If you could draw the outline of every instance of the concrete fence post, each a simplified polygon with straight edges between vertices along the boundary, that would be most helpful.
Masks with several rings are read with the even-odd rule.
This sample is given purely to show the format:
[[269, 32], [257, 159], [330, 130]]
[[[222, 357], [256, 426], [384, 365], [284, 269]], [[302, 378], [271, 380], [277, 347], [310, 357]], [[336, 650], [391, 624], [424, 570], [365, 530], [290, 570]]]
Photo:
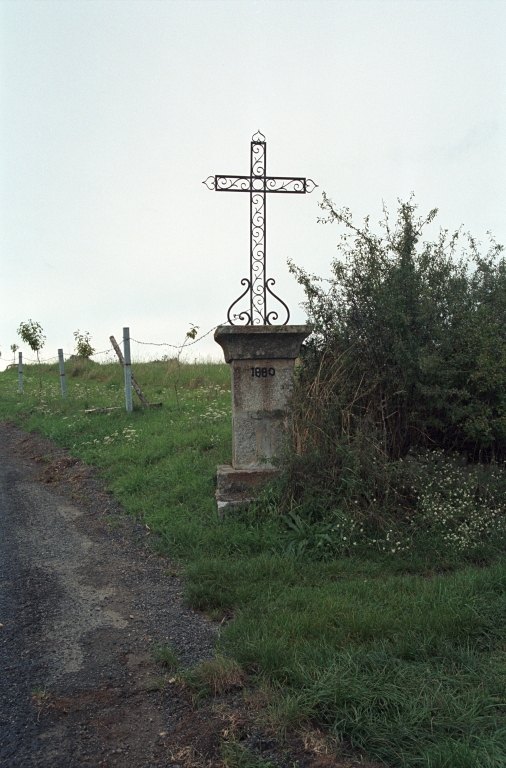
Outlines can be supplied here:
[[19, 393], [23, 393], [23, 369], [22, 356], [22, 352], [18, 352], [18, 391]]
[[58, 355], [59, 367], [61, 386], [62, 397], [63, 399], [67, 398], [66, 379], [65, 375], [63, 350], [58, 348]]
[[127, 413], [131, 413], [133, 411], [132, 392], [131, 354], [130, 351], [130, 341], [129, 328], [124, 326], [123, 331], [123, 340], [124, 362], [125, 388], [126, 409]]

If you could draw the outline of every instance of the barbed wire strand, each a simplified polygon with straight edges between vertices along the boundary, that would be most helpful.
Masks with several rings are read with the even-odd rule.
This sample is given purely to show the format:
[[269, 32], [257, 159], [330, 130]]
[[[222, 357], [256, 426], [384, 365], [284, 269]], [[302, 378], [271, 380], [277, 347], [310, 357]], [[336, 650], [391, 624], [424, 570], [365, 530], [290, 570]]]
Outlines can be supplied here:
[[[42, 358], [38, 361], [37, 358], [28, 358], [23, 353], [23, 362], [38, 362], [46, 364], [49, 363], [55, 363], [59, 360], [58, 356], [54, 356], [49, 358]], [[111, 345], [109, 349], [92, 353], [95, 355], [103, 354], [112, 352], [114, 350]], [[73, 353], [64, 353], [64, 359], [67, 360], [73, 357], [78, 357]], [[10, 365], [18, 364], [18, 361], [14, 361]]]
[[130, 340], [143, 345], [171, 347], [171, 348], [180, 349], [186, 348], [195, 344], [199, 342], [210, 334], [224, 323], [220, 323], [212, 328], [207, 332], [196, 339], [188, 343], [186, 341], [181, 344], [177, 345], [172, 344], [168, 343], [161, 343], [145, 342], [134, 339], [130, 336]]

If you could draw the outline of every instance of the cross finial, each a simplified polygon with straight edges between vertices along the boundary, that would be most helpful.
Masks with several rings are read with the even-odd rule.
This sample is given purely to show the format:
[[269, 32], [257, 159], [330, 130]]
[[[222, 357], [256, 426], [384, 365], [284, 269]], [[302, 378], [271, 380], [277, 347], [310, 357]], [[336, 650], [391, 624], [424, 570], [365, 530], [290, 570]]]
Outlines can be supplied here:
[[[229, 308], [227, 315], [230, 325], [243, 324], [249, 325], [258, 324], [274, 324], [280, 317], [276, 311], [267, 311], [267, 293], [280, 302], [286, 312], [286, 318], [283, 324], [287, 324], [290, 316], [288, 307], [270, 288], [276, 283], [273, 278], [266, 278], [266, 193], [279, 193], [305, 194], [313, 191], [317, 185], [312, 180], [301, 177], [268, 177], [266, 167], [266, 139], [262, 132], [258, 131], [252, 136], [251, 147], [250, 176], [232, 176], [220, 175], [210, 176], [203, 182], [210, 190], [226, 192], [250, 192], [250, 277], [241, 279], [241, 285], [245, 286], [245, 290]], [[245, 309], [234, 315], [232, 310], [249, 292], [249, 309]]]

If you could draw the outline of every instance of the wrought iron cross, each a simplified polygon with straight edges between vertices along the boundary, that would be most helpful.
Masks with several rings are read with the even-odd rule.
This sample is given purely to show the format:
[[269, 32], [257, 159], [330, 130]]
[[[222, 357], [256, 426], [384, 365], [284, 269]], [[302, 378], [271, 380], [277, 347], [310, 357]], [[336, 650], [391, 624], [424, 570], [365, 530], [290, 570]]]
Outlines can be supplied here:
[[[241, 285], [245, 286], [245, 290], [229, 307], [227, 317], [230, 324], [260, 325], [264, 324], [269, 325], [279, 319], [278, 311], [267, 311], [267, 293], [280, 302], [286, 311], [286, 319], [283, 324], [287, 324], [290, 316], [288, 306], [270, 289], [275, 283], [274, 278], [266, 278], [266, 193], [306, 194], [312, 192], [317, 185], [312, 180], [300, 177], [272, 177], [266, 175], [266, 141], [263, 133], [257, 132], [252, 138], [250, 176], [217, 175], [208, 177], [203, 183], [210, 189], [220, 192], [248, 192], [250, 196], [250, 277], [241, 279]], [[232, 314], [232, 310], [249, 292], [249, 311], [245, 309], [236, 314]], [[233, 321], [239, 320], [240, 324]]]

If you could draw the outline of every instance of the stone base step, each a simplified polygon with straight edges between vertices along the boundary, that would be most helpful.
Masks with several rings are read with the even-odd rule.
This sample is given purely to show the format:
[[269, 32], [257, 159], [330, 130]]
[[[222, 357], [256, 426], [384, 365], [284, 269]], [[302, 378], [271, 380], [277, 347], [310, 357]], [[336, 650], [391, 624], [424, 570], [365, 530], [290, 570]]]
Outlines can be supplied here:
[[216, 498], [219, 516], [223, 517], [225, 513], [245, 504], [252, 502], [257, 494], [269, 480], [273, 479], [280, 471], [276, 468], [235, 469], [230, 465], [218, 465], [217, 470], [217, 483]]

